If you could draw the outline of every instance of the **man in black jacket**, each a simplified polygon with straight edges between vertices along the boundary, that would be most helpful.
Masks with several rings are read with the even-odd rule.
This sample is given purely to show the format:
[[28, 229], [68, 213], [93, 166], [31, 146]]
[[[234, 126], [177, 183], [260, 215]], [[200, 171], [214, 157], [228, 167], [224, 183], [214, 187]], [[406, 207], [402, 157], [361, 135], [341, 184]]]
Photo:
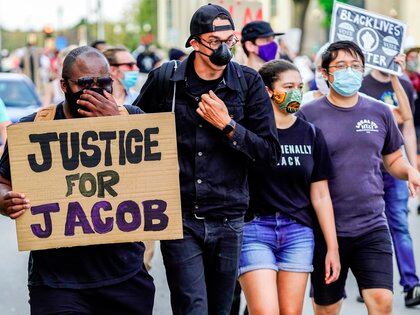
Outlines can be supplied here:
[[231, 49], [237, 41], [231, 16], [223, 7], [210, 4], [198, 9], [193, 16], [190, 25], [191, 35], [187, 41], [186, 47], [192, 46], [194, 50], [175, 70], [170, 79], [167, 90], [161, 87], [160, 80], [161, 68], [151, 72], [135, 104], [146, 112], [159, 112], [170, 111], [172, 106], [175, 112], [180, 173], [181, 196], [185, 239], [161, 242], [161, 247], [171, 294], [172, 309], [174, 314], [229, 314], [237, 273], [238, 258], [241, 246], [244, 214], [248, 207], [247, 167], [251, 163], [257, 162], [276, 163], [279, 153], [279, 148], [271, 105], [261, 78], [253, 69], [231, 62]]

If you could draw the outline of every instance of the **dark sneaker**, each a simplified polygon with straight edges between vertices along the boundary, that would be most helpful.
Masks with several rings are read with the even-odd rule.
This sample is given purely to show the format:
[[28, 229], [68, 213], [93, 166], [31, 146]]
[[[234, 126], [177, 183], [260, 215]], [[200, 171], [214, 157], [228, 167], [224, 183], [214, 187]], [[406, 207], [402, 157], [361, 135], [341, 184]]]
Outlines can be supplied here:
[[405, 293], [405, 305], [406, 307], [410, 307], [415, 306], [420, 304], [420, 285], [417, 285]]
[[363, 297], [359, 295], [356, 300], [358, 301], [356, 302], [363, 303], [364, 303], [364, 301]]

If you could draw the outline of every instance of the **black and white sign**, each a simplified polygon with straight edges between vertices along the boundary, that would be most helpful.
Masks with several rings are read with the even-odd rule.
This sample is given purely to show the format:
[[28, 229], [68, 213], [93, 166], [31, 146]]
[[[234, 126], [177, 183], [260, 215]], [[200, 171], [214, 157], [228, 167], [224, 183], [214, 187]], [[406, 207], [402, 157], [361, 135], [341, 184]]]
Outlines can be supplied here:
[[334, 42], [342, 40], [347, 40], [355, 42], [360, 46], [364, 53], [367, 66], [373, 68], [392, 74], [400, 74], [401, 69], [394, 61], [394, 57], [402, 52], [402, 46], [406, 29], [406, 25], [400, 21], [392, 18], [374, 13], [352, 6], [336, 2], [333, 9], [332, 22], [330, 33], [330, 42]]

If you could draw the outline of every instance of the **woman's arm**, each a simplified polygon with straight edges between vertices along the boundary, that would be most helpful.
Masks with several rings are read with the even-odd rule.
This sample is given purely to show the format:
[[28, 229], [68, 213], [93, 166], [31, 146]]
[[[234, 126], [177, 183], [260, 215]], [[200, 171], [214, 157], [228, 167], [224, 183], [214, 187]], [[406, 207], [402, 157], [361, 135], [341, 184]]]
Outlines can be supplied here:
[[328, 186], [328, 180], [323, 180], [321, 181], [313, 182], [310, 187], [310, 198], [327, 245], [327, 254], [325, 264], [326, 273], [325, 277], [326, 285], [337, 280], [341, 269], [338, 249], [338, 245], [335, 224], [333, 208]]

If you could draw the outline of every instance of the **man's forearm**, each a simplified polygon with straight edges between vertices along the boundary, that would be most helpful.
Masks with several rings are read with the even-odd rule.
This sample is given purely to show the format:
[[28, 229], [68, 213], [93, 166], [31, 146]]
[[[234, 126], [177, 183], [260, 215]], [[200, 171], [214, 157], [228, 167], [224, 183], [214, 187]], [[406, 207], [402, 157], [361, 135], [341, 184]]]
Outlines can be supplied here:
[[408, 180], [408, 175], [410, 171], [410, 170], [414, 170], [414, 169], [410, 164], [407, 159], [406, 159], [401, 155], [394, 161], [390, 164], [385, 166], [388, 172], [394, 177], [403, 180]]
[[403, 133], [405, 148], [406, 153], [408, 160], [412, 166], [416, 169], [417, 169], [417, 142], [414, 124], [413, 120], [409, 120], [404, 123], [403, 128]]

